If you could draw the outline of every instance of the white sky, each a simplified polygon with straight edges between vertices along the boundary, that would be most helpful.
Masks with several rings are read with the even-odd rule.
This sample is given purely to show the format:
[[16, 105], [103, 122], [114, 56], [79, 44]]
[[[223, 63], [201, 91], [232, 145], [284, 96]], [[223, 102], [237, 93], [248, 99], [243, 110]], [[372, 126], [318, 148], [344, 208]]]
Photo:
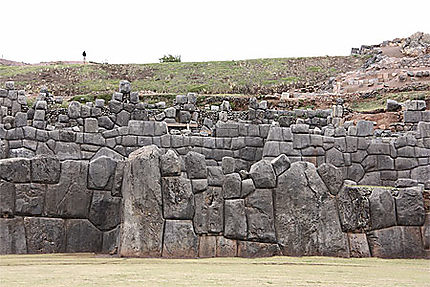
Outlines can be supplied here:
[[68, 60], [82, 60], [81, 53], [86, 50], [88, 60], [113, 63], [147, 63], [156, 62], [165, 54], [181, 55], [183, 61], [233, 60], [259, 58], [336, 55], [349, 55], [351, 47], [358, 47], [362, 44], [375, 44], [398, 37], [405, 37], [417, 31], [430, 32], [430, 0], [389, 1], [307, 0], [282, 1], [268, 0], [255, 1], [215, 0], [211, 1], [197, 0], [109, 1], [81, 0], [67, 1], [29, 0], [1, 0], [0, 5], [0, 55], [7, 59], [33, 63], [43, 61]]

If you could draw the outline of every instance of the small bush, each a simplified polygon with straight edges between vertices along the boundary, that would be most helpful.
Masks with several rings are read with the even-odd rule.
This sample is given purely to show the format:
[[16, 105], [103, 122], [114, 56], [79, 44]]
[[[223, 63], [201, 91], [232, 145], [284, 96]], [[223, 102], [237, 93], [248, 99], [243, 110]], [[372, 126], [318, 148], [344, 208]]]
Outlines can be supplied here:
[[170, 54], [169, 55], [165, 55], [161, 58], [159, 59], [160, 63], [171, 62], [181, 62], [181, 57], [180, 55], [174, 56]]

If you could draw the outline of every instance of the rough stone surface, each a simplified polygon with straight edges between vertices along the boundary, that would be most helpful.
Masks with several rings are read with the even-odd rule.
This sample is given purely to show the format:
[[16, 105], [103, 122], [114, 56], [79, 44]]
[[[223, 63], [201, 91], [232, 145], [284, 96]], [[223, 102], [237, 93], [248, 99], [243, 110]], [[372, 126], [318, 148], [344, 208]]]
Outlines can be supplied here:
[[194, 226], [196, 233], [200, 234], [211, 233], [218, 233], [223, 231], [224, 215], [224, 209], [222, 189], [218, 187], [209, 186], [207, 190], [202, 192], [195, 195], [195, 215], [193, 220]]
[[[24, 217], [24, 222], [27, 240], [27, 249], [29, 254], [36, 253], [40, 254], [47, 253], [57, 253], [66, 251], [65, 244], [66, 244], [65, 225], [63, 219], [55, 218], [27, 217]], [[43, 240], [39, 239], [43, 238]]]
[[123, 256], [160, 257], [162, 250], [163, 223], [162, 206], [160, 163], [160, 150], [155, 146], [147, 146], [139, 149], [130, 154], [124, 169], [124, 178], [122, 187], [123, 201], [121, 243], [119, 254]]
[[342, 170], [337, 168], [333, 165], [325, 163], [320, 166], [319, 166], [317, 170], [319, 175], [327, 187], [329, 191], [332, 195], [337, 195], [341, 188], [343, 184], [343, 175]]
[[287, 156], [284, 154], [282, 154], [280, 155], [271, 161], [271, 163], [272, 165], [276, 176], [278, 176], [288, 169], [289, 168], [291, 163]]
[[273, 200], [272, 194], [272, 190], [268, 189], [256, 189], [253, 193], [246, 197], [245, 201], [248, 231], [248, 239], [251, 240], [263, 242], [276, 242], [276, 237], [274, 223]]
[[247, 235], [247, 224], [245, 204], [243, 199], [234, 199], [232, 200], [225, 200], [224, 207], [224, 236], [228, 238], [235, 239], [246, 239]]
[[163, 249], [162, 256], [170, 258], [194, 258], [198, 256], [198, 238], [193, 229], [192, 221], [187, 220], [166, 220], [163, 244]]
[[318, 174], [315, 167], [312, 164], [304, 162], [294, 162], [290, 168], [278, 178], [278, 185], [274, 192], [275, 204], [275, 225], [278, 237], [278, 243], [284, 255], [290, 255], [294, 256], [330, 254], [337, 253], [342, 256], [348, 252], [346, 239], [342, 232], [334, 201], [329, 195], [328, 191]]
[[342, 229], [345, 232], [358, 231], [362, 231], [368, 229], [370, 225], [370, 205], [368, 197], [372, 191], [368, 188], [364, 187], [352, 186], [345, 186], [341, 190], [337, 196], [339, 213]]
[[278, 256], [282, 255], [282, 253], [278, 245], [276, 244], [265, 243], [246, 241], [239, 241], [238, 244], [238, 257], [254, 258], [257, 257], [265, 257]]
[[117, 197], [113, 197], [110, 192], [100, 191], [94, 191], [90, 208], [89, 216], [89, 220], [100, 230], [110, 230], [116, 227], [120, 222], [120, 212], [121, 198]]
[[23, 217], [16, 217], [14, 218], [0, 218], [0, 254], [23, 254], [27, 253], [26, 236], [24, 225]]
[[48, 185], [45, 202], [45, 211], [47, 215], [70, 218], [87, 218], [91, 200], [91, 192], [87, 188], [87, 182], [88, 166], [85, 162], [68, 160], [61, 163], [61, 167], [62, 171], [59, 182], [58, 184]]
[[194, 152], [189, 152], [185, 157], [185, 166], [188, 173], [189, 178], [192, 179], [206, 178], [207, 176], [206, 164], [204, 155]]
[[410, 188], [405, 188], [399, 189], [396, 193], [395, 200], [397, 219], [397, 225], [412, 225], [419, 226], [424, 225], [425, 213], [422, 188], [418, 187], [412, 187]]
[[242, 184], [240, 175], [237, 173], [231, 173], [226, 175], [224, 181], [223, 186], [223, 190], [224, 198], [228, 199], [239, 198], [241, 195], [241, 184]]
[[32, 169], [31, 177], [33, 182], [48, 183], [56, 183], [59, 181], [61, 168], [60, 162], [57, 157], [45, 156], [40, 156], [32, 159], [31, 162], [31, 171]]
[[100, 252], [102, 248], [102, 244], [103, 236], [102, 232], [97, 229], [92, 223], [85, 219], [70, 219], [66, 221], [66, 252]]
[[15, 213], [15, 200], [16, 196], [15, 185], [9, 182], [2, 180], [0, 180], [0, 216], [3, 217], [12, 217]]
[[194, 196], [193, 194], [190, 180], [180, 177], [163, 177], [161, 181], [162, 194], [163, 204], [163, 214], [165, 219], [192, 219], [194, 214]]
[[46, 189], [46, 184], [41, 184], [32, 183], [30, 184], [15, 184], [16, 191], [15, 210], [16, 214], [23, 215], [39, 216], [43, 214], [44, 208], [45, 197]]
[[217, 236], [216, 245], [216, 256], [219, 257], [233, 257], [237, 256], [237, 244], [236, 240], [229, 239], [222, 236]]
[[367, 233], [368, 242], [372, 256], [384, 258], [420, 258], [424, 257], [424, 251], [419, 227], [407, 226], [394, 226], [388, 228], [372, 231]]
[[217, 237], [215, 236], [208, 236], [204, 235], [199, 237], [199, 249], [198, 256], [201, 258], [205, 258], [216, 257], [216, 241]]
[[30, 170], [31, 166], [30, 164], [30, 160], [22, 158], [12, 158], [0, 160], [0, 178], [9, 181], [17, 183], [30, 182], [30, 174], [31, 174]]
[[276, 176], [271, 163], [269, 161], [265, 160], [261, 160], [251, 166], [250, 171], [249, 173], [251, 178], [253, 179], [255, 187], [258, 188], [272, 188], [276, 186]]
[[348, 233], [349, 244], [350, 248], [350, 256], [356, 258], [369, 257], [371, 256], [367, 240], [366, 234], [362, 233]]
[[181, 165], [178, 157], [175, 151], [169, 149], [165, 154], [160, 157], [161, 163], [161, 172], [162, 176], [171, 176], [180, 175], [181, 171]]
[[373, 229], [379, 229], [389, 227], [396, 225], [395, 203], [391, 193], [393, 191], [388, 188], [373, 188], [371, 194], [369, 195], [370, 211], [370, 227]]

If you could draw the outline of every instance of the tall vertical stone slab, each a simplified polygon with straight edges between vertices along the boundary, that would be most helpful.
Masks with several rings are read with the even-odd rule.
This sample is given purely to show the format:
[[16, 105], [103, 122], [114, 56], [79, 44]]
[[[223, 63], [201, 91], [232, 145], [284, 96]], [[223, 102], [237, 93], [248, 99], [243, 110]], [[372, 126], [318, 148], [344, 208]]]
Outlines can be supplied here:
[[278, 177], [278, 184], [274, 191], [275, 223], [278, 238], [278, 242], [284, 255], [300, 256], [307, 255], [335, 255], [348, 256], [348, 244], [346, 235], [342, 233], [334, 198], [329, 195], [329, 192], [321, 178], [320, 178], [314, 165], [306, 162], [294, 162], [288, 170]]
[[163, 222], [161, 186], [160, 161], [160, 151], [156, 146], [152, 145], [143, 147], [131, 153], [124, 168], [124, 175], [122, 192], [123, 196], [122, 224], [119, 253], [122, 256], [155, 257], [160, 257], [162, 252]]
[[17, 217], [9, 219], [0, 218], [0, 254], [23, 254], [27, 253], [26, 239], [23, 218], [21, 217]]

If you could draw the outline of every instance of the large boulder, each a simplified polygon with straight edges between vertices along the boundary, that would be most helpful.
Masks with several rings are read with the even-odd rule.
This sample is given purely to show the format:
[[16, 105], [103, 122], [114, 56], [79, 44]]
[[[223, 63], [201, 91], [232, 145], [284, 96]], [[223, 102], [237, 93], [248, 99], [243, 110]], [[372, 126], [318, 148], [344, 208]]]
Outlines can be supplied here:
[[206, 178], [207, 176], [206, 164], [204, 155], [194, 152], [193, 153], [192, 151], [187, 153], [185, 157], [185, 166], [188, 173], [189, 178], [192, 179]]
[[421, 236], [420, 227], [408, 226], [394, 226], [388, 228], [372, 231], [367, 233], [367, 238], [372, 256], [384, 258], [421, 258], [425, 256]]
[[251, 240], [265, 242], [276, 242], [276, 237], [274, 223], [273, 203], [272, 190], [270, 189], [256, 189], [253, 193], [246, 197], [245, 201], [248, 230], [248, 239]]
[[393, 191], [389, 188], [382, 188], [372, 188], [372, 192], [369, 196], [370, 210], [370, 225], [371, 229], [379, 229], [389, 227], [396, 225], [396, 219], [395, 204], [394, 199], [391, 193]]
[[123, 220], [121, 234], [119, 254], [123, 256], [160, 257], [162, 252], [163, 224], [161, 183], [160, 164], [160, 151], [156, 146], [152, 145], [143, 147], [131, 153], [124, 168], [124, 176], [122, 188], [123, 202], [122, 216]]
[[250, 171], [249, 173], [251, 178], [253, 179], [255, 187], [258, 188], [272, 188], [276, 186], [276, 177], [275, 172], [271, 163], [267, 160], [261, 160], [251, 166]]
[[325, 164], [320, 165], [317, 170], [319, 175], [326, 185], [329, 191], [332, 195], [337, 195], [337, 194], [340, 190], [343, 184], [343, 175], [342, 170], [338, 168], [331, 164], [323, 163]]
[[14, 184], [0, 179], [0, 217], [11, 217], [14, 215], [15, 211], [15, 201], [16, 195], [15, 186]]
[[86, 219], [71, 219], [66, 221], [66, 252], [72, 252], [70, 253], [81, 252], [100, 252], [102, 249], [102, 232], [100, 231], [92, 224]]
[[194, 214], [194, 198], [193, 194], [190, 180], [182, 177], [177, 176], [175, 177], [163, 177], [161, 181], [162, 193], [163, 197], [163, 213], [165, 219], [192, 219]]
[[180, 175], [181, 171], [181, 166], [180, 161], [178, 155], [174, 151], [169, 149], [165, 154], [161, 156], [161, 172], [162, 176], [173, 176]]
[[26, 184], [15, 184], [16, 191], [15, 210], [16, 214], [22, 215], [41, 216], [44, 210], [44, 206], [46, 190], [46, 184], [28, 183]]
[[163, 252], [162, 256], [170, 258], [194, 258], [198, 256], [198, 238], [193, 229], [193, 223], [189, 220], [166, 220], [164, 236], [163, 245]]
[[314, 165], [306, 162], [294, 162], [288, 170], [278, 177], [278, 185], [275, 189], [274, 199], [275, 213], [275, 225], [278, 237], [278, 243], [284, 255], [300, 256], [307, 255], [328, 255], [347, 256], [348, 252], [347, 239], [342, 232], [339, 219], [334, 201], [322, 180], [319, 176]]
[[341, 190], [337, 196], [339, 215], [342, 228], [343, 232], [351, 232], [362, 231], [366, 230], [370, 228], [370, 205], [368, 197], [372, 192], [370, 188], [366, 187], [345, 185]]
[[61, 173], [60, 179], [58, 184], [49, 185], [46, 191], [45, 208], [45, 212], [48, 216], [52, 216], [70, 218], [87, 218], [91, 202], [91, 198], [92, 194], [90, 190], [87, 189], [87, 184], [88, 164], [82, 161], [69, 160], [62, 162], [61, 167], [62, 172]]
[[245, 205], [243, 199], [234, 199], [232, 200], [225, 200], [224, 209], [224, 236], [228, 238], [235, 239], [246, 239], [247, 235], [247, 225]]
[[396, 191], [395, 201], [397, 218], [397, 225], [405, 225], [420, 226], [424, 224], [425, 216], [425, 210], [424, 205], [423, 192], [421, 188], [417, 186], [418, 187], [403, 188]]
[[209, 186], [208, 189], [202, 192], [195, 195], [195, 214], [193, 220], [195, 232], [199, 234], [212, 233], [218, 233], [223, 231], [224, 213], [224, 204], [222, 191], [222, 187]]
[[99, 229], [104, 231], [114, 229], [120, 222], [120, 213], [121, 197], [113, 197], [110, 192], [100, 191], [94, 191], [91, 203], [89, 215], [89, 220]]
[[21, 183], [30, 182], [31, 168], [30, 160], [23, 158], [11, 158], [7, 159], [0, 160], [0, 178], [9, 181], [17, 183]]
[[60, 162], [57, 157], [47, 156], [41, 156], [31, 159], [31, 177], [33, 182], [46, 183], [58, 183], [60, 176]]
[[113, 180], [116, 168], [116, 161], [110, 157], [104, 156], [100, 156], [94, 160], [90, 161], [88, 169], [88, 187], [92, 189], [112, 189]]
[[25, 229], [26, 233], [28, 253], [32, 254], [33, 253], [43, 254], [46, 253], [60, 253], [66, 251], [65, 247], [66, 239], [64, 219], [54, 218], [30, 217], [25, 217], [24, 220]]

